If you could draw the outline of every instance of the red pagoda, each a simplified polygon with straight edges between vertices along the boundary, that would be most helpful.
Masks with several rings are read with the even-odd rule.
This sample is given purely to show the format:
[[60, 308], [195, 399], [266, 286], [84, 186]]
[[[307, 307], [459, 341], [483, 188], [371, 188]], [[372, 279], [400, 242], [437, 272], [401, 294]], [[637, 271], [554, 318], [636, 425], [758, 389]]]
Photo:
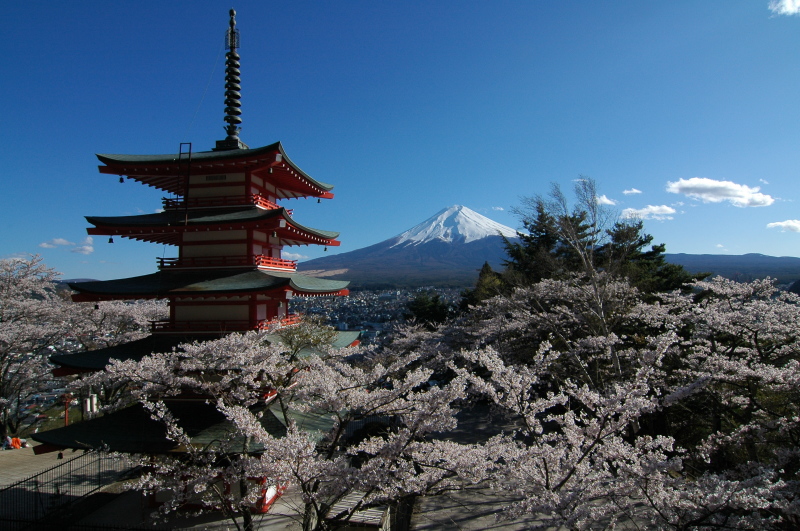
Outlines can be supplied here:
[[346, 295], [348, 282], [310, 277], [296, 273], [296, 262], [281, 257], [284, 246], [307, 245], [339, 246], [338, 233], [310, 228], [295, 222], [292, 211], [278, 205], [284, 199], [304, 198], [331, 199], [333, 186], [313, 179], [290, 160], [279, 142], [252, 150], [239, 139], [241, 117], [239, 55], [239, 36], [235, 24], [235, 11], [231, 10], [230, 25], [226, 35], [225, 118], [227, 136], [210, 151], [192, 153], [190, 144], [182, 144], [178, 154], [163, 155], [98, 155], [100, 173], [115, 175], [160, 189], [171, 196], [163, 199], [163, 210], [155, 214], [114, 217], [88, 217], [90, 235], [133, 239], [177, 246], [177, 256], [158, 260], [159, 270], [153, 274], [116, 280], [70, 283], [75, 301], [167, 299], [169, 308], [169, 319], [151, 324], [153, 336], [125, 345], [82, 354], [55, 356], [50, 359], [61, 367], [56, 372], [61, 375], [102, 369], [110, 359], [128, 359], [159, 351], [167, 351], [184, 340], [209, 339], [236, 331], [260, 330], [275, 324], [290, 324], [298, 319], [287, 307], [293, 297]]
[[348, 282], [322, 279], [296, 274], [296, 262], [281, 257], [284, 246], [305, 245], [339, 246], [338, 233], [305, 227], [293, 220], [292, 211], [278, 205], [284, 199], [302, 198], [333, 199], [332, 185], [314, 180], [289, 159], [280, 143], [251, 149], [239, 139], [241, 117], [239, 55], [239, 38], [235, 23], [235, 13], [232, 9], [227, 39], [225, 90], [225, 117], [227, 137], [211, 151], [192, 153], [190, 144], [182, 144], [179, 153], [168, 155], [98, 155], [100, 173], [117, 175], [167, 192], [161, 213], [118, 217], [88, 217], [90, 235], [127, 238], [177, 246], [177, 256], [158, 259], [159, 270], [153, 274], [116, 280], [72, 283], [75, 302], [159, 298], [168, 300], [169, 319], [151, 324], [153, 336], [127, 345], [80, 355], [56, 356], [51, 359], [61, 367], [60, 374], [99, 370], [112, 358], [129, 358], [139, 352], [167, 349], [187, 339], [209, 338], [236, 331], [261, 330], [276, 323], [289, 325], [297, 319], [288, 310], [289, 301], [294, 297], [346, 295]]
[[[322, 279], [297, 274], [295, 261], [282, 258], [283, 247], [298, 245], [338, 246], [338, 233], [305, 227], [294, 220], [291, 211], [278, 205], [282, 200], [296, 198], [332, 199], [332, 186], [313, 179], [289, 160], [279, 142], [252, 150], [239, 139], [241, 116], [238, 43], [233, 9], [227, 39], [225, 119], [227, 136], [211, 151], [195, 153], [186, 144], [174, 155], [99, 155], [101, 173], [116, 175], [157, 188], [172, 196], [163, 200], [163, 210], [155, 214], [115, 217], [88, 217], [88, 234], [131, 239], [177, 246], [177, 256], [160, 259], [157, 273], [118, 280], [70, 283], [76, 302], [115, 300], [167, 299], [170, 318], [152, 324], [152, 334], [137, 341], [84, 353], [51, 356], [57, 376], [101, 371], [113, 360], [139, 360], [152, 353], [170, 352], [186, 342], [215, 339], [232, 332], [257, 331], [298, 321], [287, 307], [293, 297], [346, 295], [348, 282]], [[83, 422], [33, 435], [37, 453], [61, 449], [92, 449], [153, 455], [184, 451], [141, 404], [133, 404]], [[203, 447], [218, 443], [218, 437], [228, 429], [229, 421], [206, 397], [183, 392], [162, 400], [193, 444]], [[275, 438], [286, 434], [285, 418], [272, 412], [271, 395], [266, 393], [260, 417], [261, 425]], [[315, 433], [325, 433], [333, 426], [331, 418], [290, 410], [291, 421]], [[265, 513], [282, 490], [265, 485], [262, 479], [254, 478], [262, 494], [251, 510]], [[333, 348], [357, 344], [358, 332], [339, 332]], [[256, 445], [242, 442], [251, 454], [264, 450]]]

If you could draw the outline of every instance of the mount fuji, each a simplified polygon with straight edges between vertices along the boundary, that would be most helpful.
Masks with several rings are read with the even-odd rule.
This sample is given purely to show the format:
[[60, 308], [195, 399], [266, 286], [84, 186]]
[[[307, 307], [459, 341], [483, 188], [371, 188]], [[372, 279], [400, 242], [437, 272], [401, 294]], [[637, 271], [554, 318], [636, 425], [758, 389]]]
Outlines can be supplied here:
[[516, 238], [517, 234], [514, 229], [496, 222], [464, 206], [456, 205], [439, 212], [425, 221], [394, 237], [368, 247], [332, 256], [314, 259], [298, 264], [298, 271], [308, 275], [351, 280], [351, 287], [374, 289], [404, 287], [415, 287], [432, 285], [444, 287], [468, 287], [474, 285], [478, 272], [486, 261], [498, 270], [506, 257], [503, 236], [510, 239]]

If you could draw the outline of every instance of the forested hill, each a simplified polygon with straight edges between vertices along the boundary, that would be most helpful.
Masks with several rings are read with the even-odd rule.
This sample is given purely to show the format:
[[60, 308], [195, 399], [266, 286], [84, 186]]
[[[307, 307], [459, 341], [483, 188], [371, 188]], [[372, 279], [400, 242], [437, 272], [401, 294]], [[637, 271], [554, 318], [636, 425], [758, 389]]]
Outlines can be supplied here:
[[788, 284], [800, 279], [800, 257], [776, 257], [753, 253], [744, 255], [686, 254], [665, 254], [666, 261], [680, 265], [690, 272], [711, 272], [714, 276], [718, 275], [730, 279], [744, 282], [767, 277], [776, 278], [779, 284]]

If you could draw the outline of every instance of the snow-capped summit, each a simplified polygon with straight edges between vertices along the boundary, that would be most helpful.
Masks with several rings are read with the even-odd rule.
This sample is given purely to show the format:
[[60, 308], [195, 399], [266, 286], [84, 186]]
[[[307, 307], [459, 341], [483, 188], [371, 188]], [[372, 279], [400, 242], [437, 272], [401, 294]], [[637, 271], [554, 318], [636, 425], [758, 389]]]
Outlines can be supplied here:
[[434, 241], [468, 243], [488, 237], [502, 235], [508, 238], [516, 237], [516, 230], [496, 222], [464, 206], [455, 205], [445, 209], [423, 222], [395, 237], [392, 247], [404, 244], [416, 245]]
[[351, 286], [366, 287], [373, 289], [392, 287], [446, 286], [463, 288], [473, 286], [481, 268], [486, 262], [499, 271], [507, 257], [505, 243], [500, 235], [513, 239], [517, 237], [516, 231], [458, 204], [446, 209], [401, 234], [370, 246], [301, 263], [298, 269], [307, 275], [351, 280]]

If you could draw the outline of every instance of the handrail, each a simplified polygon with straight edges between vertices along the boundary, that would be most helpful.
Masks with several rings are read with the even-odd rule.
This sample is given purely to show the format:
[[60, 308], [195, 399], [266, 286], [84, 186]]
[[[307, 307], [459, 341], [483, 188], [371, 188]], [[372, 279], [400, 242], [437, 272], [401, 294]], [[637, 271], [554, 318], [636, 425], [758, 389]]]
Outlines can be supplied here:
[[[251, 194], [243, 196], [203, 197], [189, 198], [162, 198], [163, 209], [175, 209], [197, 207], [213, 207], [236, 206], [252, 204], [268, 210], [278, 209], [281, 208], [278, 204], [269, 200], [258, 194]], [[293, 211], [287, 209], [288, 215], [292, 215]]]
[[157, 257], [158, 266], [160, 269], [212, 267], [241, 267], [254, 265], [260, 268], [290, 271], [295, 271], [297, 266], [297, 261], [265, 256], [266, 255], [257, 255], [251, 258], [239, 256], [237, 257], [223, 256], [217, 257], [191, 257], [181, 258], [173, 257], [167, 258]]
[[296, 270], [297, 262], [296, 260], [290, 260], [279, 258], [270, 257], [263, 255], [257, 255], [255, 258], [256, 265], [259, 267], [275, 268], [279, 269]]

